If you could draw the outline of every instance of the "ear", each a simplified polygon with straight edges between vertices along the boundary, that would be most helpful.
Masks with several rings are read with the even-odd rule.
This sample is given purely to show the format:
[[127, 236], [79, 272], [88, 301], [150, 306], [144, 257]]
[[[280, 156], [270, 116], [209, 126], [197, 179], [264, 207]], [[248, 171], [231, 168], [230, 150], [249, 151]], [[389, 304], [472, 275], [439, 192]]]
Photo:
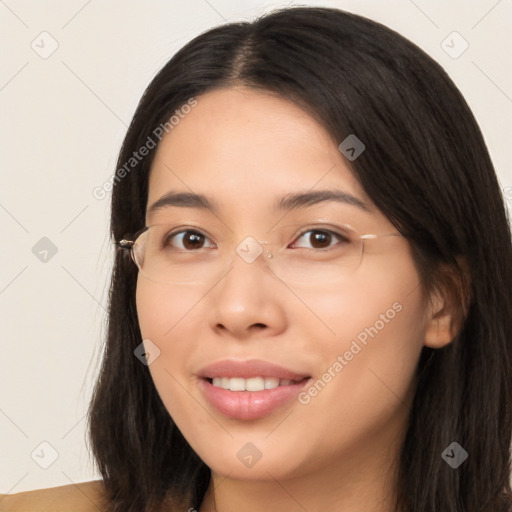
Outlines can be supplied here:
[[439, 267], [436, 273], [436, 285], [429, 295], [428, 299], [427, 322], [425, 333], [424, 345], [434, 349], [442, 348], [451, 343], [461, 330], [469, 308], [471, 290], [470, 289], [469, 268], [465, 261], [458, 260], [458, 268], [445, 265]]

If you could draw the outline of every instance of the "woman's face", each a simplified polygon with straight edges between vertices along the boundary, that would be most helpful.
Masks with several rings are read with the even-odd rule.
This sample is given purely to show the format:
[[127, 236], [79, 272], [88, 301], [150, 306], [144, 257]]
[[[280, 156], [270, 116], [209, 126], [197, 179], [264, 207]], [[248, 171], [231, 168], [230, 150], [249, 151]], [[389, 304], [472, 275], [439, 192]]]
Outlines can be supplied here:
[[[344, 241], [324, 232], [348, 223], [362, 235], [397, 233], [393, 225], [377, 210], [356, 181], [336, 143], [316, 121], [286, 99], [241, 88], [213, 91], [197, 98], [197, 105], [162, 139], [151, 169], [146, 223], [191, 228], [205, 237], [175, 235], [168, 250], [181, 250], [181, 265], [210, 265], [193, 283], [159, 284], [139, 273], [136, 298], [142, 336], [149, 352], [161, 351], [148, 368], [164, 405], [191, 446], [214, 472], [239, 479], [290, 478], [335, 467], [382, 466], [401, 441], [414, 389], [414, 375], [428, 323], [420, 282], [407, 240], [396, 236], [365, 240], [362, 260], [355, 269], [340, 265], [339, 279], [322, 270], [344, 251]], [[285, 374], [264, 364], [246, 368], [243, 363], [256, 360], [281, 367], [308, 380], [261, 391], [225, 391], [202, 378], [215, 375], [205, 367], [224, 361], [235, 363], [216, 372], [229, 387], [275, 385]], [[276, 208], [277, 203], [288, 195], [324, 191], [341, 191], [341, 199], [321, 201], [285, 209]], [[278, 273], [263, 253], [251, 262], [243, 253], [258, 254], [258, 241], [278, 241], [289, 258]], [[150, 206], [170, 192], [202, 194], [217, 208], [206, 208], [187, 202], [163, 204], [152, 210]], [[221, 249], [234, 257], [227, 273], [210, 271]], [[324, 231], [304, 233], [309, 227]], [[326, 257], [326, 247], [333, 251]]]

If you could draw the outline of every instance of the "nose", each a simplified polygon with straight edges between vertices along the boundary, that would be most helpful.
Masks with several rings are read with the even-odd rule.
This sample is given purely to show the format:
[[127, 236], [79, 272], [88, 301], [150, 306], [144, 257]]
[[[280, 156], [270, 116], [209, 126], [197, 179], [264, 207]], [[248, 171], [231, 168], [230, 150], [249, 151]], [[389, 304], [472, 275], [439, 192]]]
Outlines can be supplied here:
[[266, 257], [263, 250], [260, 255], [253, 259], [254, 254], [249, 258], [245, 258], [242, 250], [242, 256], [238, 253], [232, 258], [230, 268], [213, 288], [210, 294], [211, 307], [209, 313], [209, 321], [211, 328], [219, 333], [224, 332], [241, 339], [249, 337], [255, 332], [265, 330], [268, 335], [275, 335], [286, 327], [286, 316], [283, 298], [286, 290], [280, 280], [276, 278], [265, 262]]

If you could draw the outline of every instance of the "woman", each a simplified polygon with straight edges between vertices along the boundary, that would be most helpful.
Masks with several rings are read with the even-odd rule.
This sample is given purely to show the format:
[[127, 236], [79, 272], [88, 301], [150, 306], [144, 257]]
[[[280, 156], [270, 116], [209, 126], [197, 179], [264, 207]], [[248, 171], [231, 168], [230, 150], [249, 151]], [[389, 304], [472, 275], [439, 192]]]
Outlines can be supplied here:
[[301, 7], [275, 11], [251, 23], [224, 24], [193, 39], [164, 66], [144, 93], [122, 146], [113, 188], [111, 234], [118, 247], [111, 287], [108, 337], [103, 364], [90, 409], [91, 445], [104, 481], [95, 487], [94, 509], [113, 511], [338, 510], [487, 512], [512, 510], [509, 478], [512, 423], [511, 356], [512, 302], [511, 238], [499, 185], [481, 134], [461, 94], [436, 62], [403, 37], [375, 22], [334, 9]]

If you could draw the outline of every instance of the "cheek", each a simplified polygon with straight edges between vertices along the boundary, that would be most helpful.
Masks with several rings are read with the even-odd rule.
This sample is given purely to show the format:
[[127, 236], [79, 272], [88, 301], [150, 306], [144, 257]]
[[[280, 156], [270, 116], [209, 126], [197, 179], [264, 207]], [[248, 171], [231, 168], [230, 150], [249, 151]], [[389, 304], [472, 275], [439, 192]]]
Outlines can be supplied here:
[[152, 339], [158, 346], [158, 340], [162, 345], [161, 349], [166, 347], [167, 343], [173, 338], [176, 331], [190, 328], [197, 324], [198, 306], [204, 295], [192, 287], [175, 287], [168, 285], [154, 283], [139, 275], [136, 291], [136, 305], [140, 328], [143, 337]]
[[143, 277], [139, 276], [136, 292], [136, 306], [142, 338], [151, 340], [160, 350], [160, 354], [149, 366], [150, 373], [160, 397], [171, 415], [175, 418], [185, 417], [183, 406], [191, 399], [183, 387], [189, 385], [188, 380], [191, 372], [187, 365], [196, 350], [196, 342], [200, 337], [199, 330], [204, 319], [204, 310], [201, 311], [201, 303], [204, 298], [204, 294], [190, 287], [175, 288], [168, 285], [162, 285], [149, 281]]
[[382, 349], [396, 347], [406, 348], [420, 338], [425, 328], [425, 311], [422, 299], [420, 281], [412, 260], [405, 258], [387, 266], [385, 273], [381, 268], [373, 272], [367, 271], [350, 282], [317, 290], [313, 293], [301, 290], [296, 293], [307, 310], [296, 308], [294, 322], [300, 328], [306, 328], [308, 332], [307, 338], [319, 340], [315, 346], [326, 353], [342, 353], [350, 348], [351, 342], [355, 340], [363, 347], [369, 347], [372, 340], [388, 340], [379, 344]]
[[[324, 314], [323, 320], [332, 332], [317, 337], [316, 353], [321, 361], [319, 366], [325, 369], [305, 392], [301, 399], [304, 409], [304, 418], [308, 418], [310, 428], [322, 430], [329, 441], [337, 440], [341, 445], [355, 439], [368, 439], [409, 409], [404, 404], [412, 397], [416, 365], [423, 345], [426, 322], [425, 310], [418, 276], [412, 262], [404, 262], [402, 266], [390, 267], [389, 272], [371, 275], [358, 281], [358, 285], [349, 287], [322, 297], [319, 293], [314, 307]], [[314, 338], [313, 323], [318, 330], [319, 323], [312, 320], [309, 333]], [[324, 442], [319, 440], [319, 451]], [[341, 431], [339, 425], [345, 426]]]

